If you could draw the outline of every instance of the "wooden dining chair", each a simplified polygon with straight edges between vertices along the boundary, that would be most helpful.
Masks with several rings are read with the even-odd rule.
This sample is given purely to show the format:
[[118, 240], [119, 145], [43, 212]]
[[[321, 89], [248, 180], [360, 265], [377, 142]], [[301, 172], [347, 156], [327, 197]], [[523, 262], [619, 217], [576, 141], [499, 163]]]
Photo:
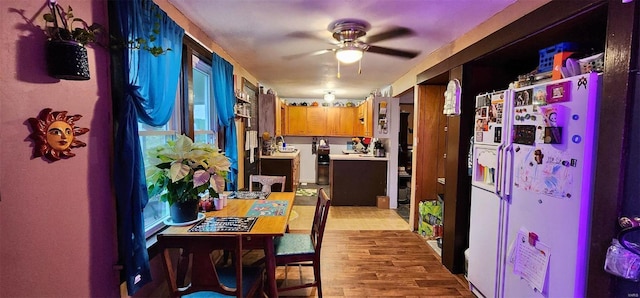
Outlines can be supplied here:
[[[225, 296], [248, 297], [262, 296], [263, 274], [264, 269], [260, 267], [243, 267], [242, 262], [242, 235], [167, 235], [159, 234], [157, 239], [163, 261], [170, 297], [187, 297], [191, 296], [204, 297], [220, 297]], [[219, 250], [230, 251], [237, 262], [232, 266], [216, 266], [215, 258], [212, 258], [213, 252]], [[191, 264], [178, 264], [173, 263], [173, 258], [179, 258], [180, 250], [191, 256]], [[187, 286], [181, 287], [183, 281], [179, 281], [181, 272], [178, 272], [178, 267], [189, 269], [186, 275]], [[188, 257], [182, 261], [190, 261]]]
[[309, 283], [302, 283], [290, 286], [282, 286], [277, 290], [280, 292], [309, 287], [317, 287], [318, 297], [322, 297], [320, 261], [322, 242], [331, 201], [323, 189], [321, 187], [318, 191], [318, 199], [315, 210], [313, 222], [310, 233], [286, 233], [281, 237], [274, 239], [276, 266], [285, 266], [285, 283], [286, 281], [288, 265], [313, 266], [314, 274], [314, 281]]
[[261, 184], [261, 191], [270, 193], [272, 190], [272, 184], [280, 184], [281, 188], [280, 192], [284, 192], [286, 180], [286, 176], [279, 176], [257, 175], [250, 175], [249, 184], [249, 191], [253, 191], [253, 183], [257, 183]]

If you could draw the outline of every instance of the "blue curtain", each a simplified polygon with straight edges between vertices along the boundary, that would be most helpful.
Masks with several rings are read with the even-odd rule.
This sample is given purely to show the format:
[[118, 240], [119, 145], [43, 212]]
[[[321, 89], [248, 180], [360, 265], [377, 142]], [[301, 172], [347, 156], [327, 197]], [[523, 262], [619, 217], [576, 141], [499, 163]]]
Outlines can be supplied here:
[[219, 121], [221, 127], [225, 128], [225, 155], [231, 160], [231, 170], [229, 174], [229, 181], [227, 184], [227, 190], [237, 190], [238, 162], [236, 129], [234, 120], [235, 118], [234, 108], [235, 102], [233, 75], [233, 65], [228, 62], [215, 53], [213, 53], [212, 62], [212, 70], [214, 82], [214, 100]]
[[151, 276], [144, 229], [143, 210], [148, 201], [145, 172], [138, 131], [138, 121], [155, 126], [165, 125], [171, 116], [175, 100], [181, 64], [183, 30], [150, 0], [120, 0], [112, 3], [116, 10], [119, 33], [126, 40], [133, 40], [139, 37], [148, 38], [153, 31], [154, 27], [160, 29], [153, 44], [171, 50], [157, 57], [145, 50], [123, 49], [123, 82], [114, 82], [114, 84], [123, 84], [124, 95], [114, 99], [116, 124], [114, 146], [114, 185], [117, 204], [118, 242], [119, 262], [124, 266], [120, 276], [125, 282], [130, 296], [151, 280]]

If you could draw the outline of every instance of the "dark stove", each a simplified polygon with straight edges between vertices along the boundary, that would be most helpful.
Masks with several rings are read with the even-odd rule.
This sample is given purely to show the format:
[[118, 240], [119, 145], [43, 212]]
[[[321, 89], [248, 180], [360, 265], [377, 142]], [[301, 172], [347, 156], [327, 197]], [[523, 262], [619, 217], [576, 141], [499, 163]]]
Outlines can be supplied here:
[[317, 172], [316, 183], [319, 185], [329, 185], [329, 168], [330, 160], [329, 156], [330, 152], [330, 146], [319, 146], [316, 153], [317, 157]]

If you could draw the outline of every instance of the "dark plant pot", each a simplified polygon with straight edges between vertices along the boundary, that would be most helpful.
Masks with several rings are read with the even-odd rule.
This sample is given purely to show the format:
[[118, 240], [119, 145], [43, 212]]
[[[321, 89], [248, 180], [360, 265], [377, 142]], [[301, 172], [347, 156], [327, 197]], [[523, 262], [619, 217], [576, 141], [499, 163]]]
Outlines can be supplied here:
[[198, 211], [198, 200], [190, 200], [185, 202], [174, 202], [170, 207], [170, 212], [171, 220], [175, 223], [179, 223], [192, 221], [197, 219]]
[[86, 49], [81, 43], [70, 41], [54, 41], [52, 40], [47, 42], [46, 51], [46, 58], [48, 71], [50, 76], [60, 79], [71, 80], [89, 80], [90, 78], [88, 58]]

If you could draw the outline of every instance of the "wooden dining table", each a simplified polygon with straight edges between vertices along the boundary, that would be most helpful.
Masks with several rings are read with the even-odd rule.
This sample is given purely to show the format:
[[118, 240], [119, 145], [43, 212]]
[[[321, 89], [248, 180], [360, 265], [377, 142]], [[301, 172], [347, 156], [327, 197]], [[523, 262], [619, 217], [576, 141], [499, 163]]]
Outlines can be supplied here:
[[[275, 237], [284, 235], [287, 227], [288, 221], [293, 205], [295, 194], [294, 192], [274, 192], [269, 194], [266, 200], [252, 199], [227, 199], [227, 205], [221, 210], [206, 212], [204, 221], [212, 217], [216, 218], [233, 217], [257, 217], [257, 219], [249, 231], [190, 232], [189, 230], [197, 224], [182, 226], [173, 226], [163, 231], [162, 234], [167, 235], [193, 235], [214, 234], [237, 235], [239, 234], [244, 236], [243, 249], [263, 249], [265, 256], [265, 262], [267, 277], [267, 293], [269, 297], [278, 297], [275, 273], [276, 268], [274, 246], [273, 241]], [[262, 203], [267, 203], [270, 201], [287, 201], [286, 209], [283, 207], [275, 214], [267, 209], [263, 211], [254, 208]]]

